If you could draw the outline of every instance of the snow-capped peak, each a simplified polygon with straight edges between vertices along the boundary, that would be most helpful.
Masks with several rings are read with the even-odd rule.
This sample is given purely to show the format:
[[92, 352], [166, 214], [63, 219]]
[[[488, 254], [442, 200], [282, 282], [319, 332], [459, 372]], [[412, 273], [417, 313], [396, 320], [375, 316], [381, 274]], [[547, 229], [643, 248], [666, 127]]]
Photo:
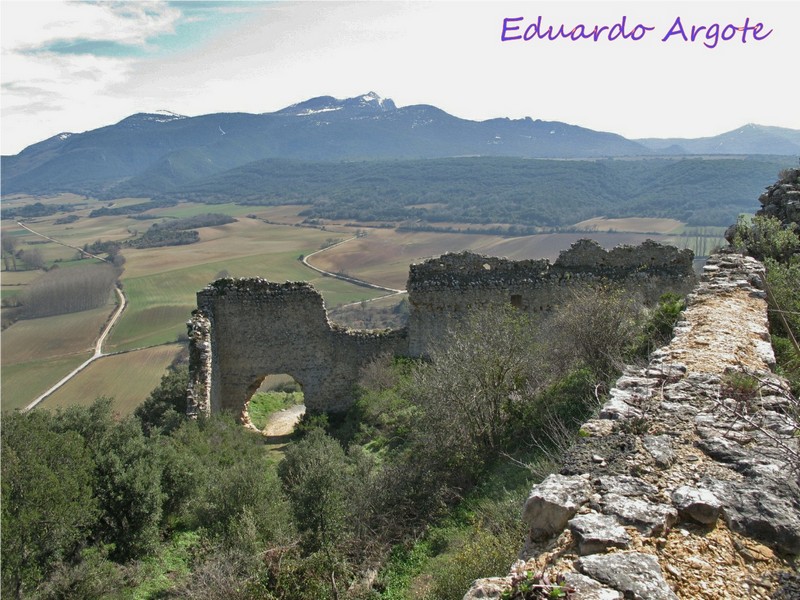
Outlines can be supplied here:
[[156, 110], [154, 114], [169, 117], [173, 120], [180, 119], [184, 119], [188, 117], [168, 110], [162, 109], [158, 109], [160, 110]]
[[353, 116], [353, 110], [375, 112], [395, 111], [396, 107], [391, 99], [385, 99], [373, 91], [353, 98], [339, 99], [329, 96], [323, 96], [310, 99], [287, 107], [277, 112], [294, 116], [307, 116], [338, 112], [343, 116]]
[[360, 99], [364, 102], [377, 102], [381, 107], [385, 101], [376, 93], [372, 91], [368, 93], [361, 96]]

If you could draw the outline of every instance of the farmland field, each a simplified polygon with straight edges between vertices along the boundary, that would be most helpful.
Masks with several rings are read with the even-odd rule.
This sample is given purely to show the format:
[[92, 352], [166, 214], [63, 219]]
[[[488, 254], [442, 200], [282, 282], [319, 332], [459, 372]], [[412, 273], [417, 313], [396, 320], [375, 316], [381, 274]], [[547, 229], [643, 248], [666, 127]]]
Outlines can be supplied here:
[[83, 354], [76, 354], [66, 357], [48, 358], [10, 365], [2, 365], [2, 411], [19, 409], [24, 407], [91, 356], [90, 352]]
[[166, 369], [182, 349], [178, 343], [104, 357], [95, 361], [73, 379], [45, 400], [40, 406], [47, 408], [61, 408], [74, 405], [89, 405], [98, 397], [102, 396], [114, 398], [113, 410], [123, 416], [130, 414], [148, 395], [158, 384]]
[[[2, 367], [30, 361], [92, 352], [100, 330], [111, 314], [114, 305], [110, 304], [106, 307], [77, 313], [19, 321], [2, 333]], [[3, 384], [5, 390], [5, 380]]]
[[[316, 266], [334, 272], [343, 271], [352, 276], [385, 286], [400, 289], [405, 287], [410, 263], [426, 258], [438, 256], [446, 252], [456, 252], [468, 249], [476, 253], [506, 257], [516, 260], [531, 258], [545, 258], [553, 260], [573, 243], [582, 238], [590, 237], [608, 249], [623, 244], [639, 244], [648, 239], [663, 242], [676, 238], [662, 234], [653, 234], [629, 232], [565, 233], [548, 233], [516, 237], [504, 237], [496, 235], [426, 232], [400, 232], [389, 229], [369, 230], [368, 236], [348, 242], [312, 258], [311, 262]], [[693, 238], [680, 238], [686, 242]]]
[[[188, 203], [150, 209], [140, 219], [118, 214], [89, 218], [91, 210], [111, 204], [111, 208], [141, 203], [147, 199], [127, 199], [105, 204], [78, 196], [65, 195], [41, 200], [44, 204], [68, 204], [73, 210], [27, 220], [25, 224], [40, 233], [77, 248], [101, 240], [125, 241], [161, 221], [194, 216], [210, 212], [227, 214], [239, 219], [231, 224], [199, 228], [200, 241], [189, 245], [139, 249], [123, 247], [124, 268], [120, 279], [129, 304], [106, 343], [105, 352], [138, 351], [101, 359], [43, 403], [45, 407], [90, 402], [98, 395], [118, 396], [119, 412], [129, 412], [155, 385], [177, 351], [176, 342], [186, 334], [185, 324], [196, 304], [195, 293], [219, 276], [262, 277], [275, 281], [309, 281], [321, 292], [328, 308], [370, 300], [384, 293], [316, 273], [303, 265], [300, 258], [338, 241], [351, 238], [359, 228], [364, 235], [311, 257], [310, 262], [317, 267], [392, 288], [404, 290], [410, 263], [450, 252], [469, 251], [512, 258], [554, 258], [576, 240], [590, 236], [606, 247], [639, 243], [649, 238], [705, 251], [720, 239], [721, 228], [689, 228], [671, 219], [608, 219], [600, 217], [576, 224], [576, 228], [596, 229], [591, 233], [545, 233], [515, 237], [486, 233], [452, 233], [399, 230], [323, 220], [317, 227], [300, 226], [302, 206], [239, 206], [231, 203], [212, 205]], [[29, 321], [20, 321], [3, 331], [2, 368], [3, 409], [24, 406], [85, 359], [112, 307], [111, 303], [104, 309]], [[76, 250], [40, 238], [10, 221], [2, 221], [3, 236], [13, 236], [19, 249], [37, 248], [49, 265], [56, 264], [62, 269], [78, 269], [92, 261], [78, 259]], [[2, 272], [2, 296], [19, 295], [42, 271]], [[361, 311], [396, 305], [401, 296], [357, 307]], [[30, 198], [4, 199], [5, 206], [34, 201]], [[78, 216], [76, 221], [55, 224], [67, 214]]]

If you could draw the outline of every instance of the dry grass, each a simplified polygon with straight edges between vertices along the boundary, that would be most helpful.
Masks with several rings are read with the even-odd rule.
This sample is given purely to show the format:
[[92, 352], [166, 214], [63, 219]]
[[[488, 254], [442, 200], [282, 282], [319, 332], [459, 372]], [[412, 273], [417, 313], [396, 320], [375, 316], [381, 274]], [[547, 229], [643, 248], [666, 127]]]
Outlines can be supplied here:
[[576, 228], [602, 232], [614, 231], [619, 232], [648, 233], [652, 232], [662, 234], [673, 233], [682, 227], [683, 223], [674, 219], [658, 218], [613, 218], [597, 217], [574, 224]]

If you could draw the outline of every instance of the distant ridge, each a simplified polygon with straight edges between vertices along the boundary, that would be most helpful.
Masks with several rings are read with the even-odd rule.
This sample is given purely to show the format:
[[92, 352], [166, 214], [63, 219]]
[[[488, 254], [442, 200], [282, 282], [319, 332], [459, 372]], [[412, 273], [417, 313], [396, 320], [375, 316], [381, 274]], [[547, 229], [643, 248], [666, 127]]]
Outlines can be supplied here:
[[441, 158], [471, 156], [534, 158], [586, 158], [702, 154], [800, 155], [800, 131], [752, 124], [718, 136], [694, 140], [676, 139], [630, 140], [613, 133], [601, 132], [556, 121], [498, 118], [481, 121], [461, 119], [430, 105], [415, 105], [398, 108], [392, 100], [371, 92], [343, 100], [328, 96], [315, 97], [268, 114], [221, 113], [190, 117], [167, 111], [133, 114], [117, 123], [82, 133], [65, 132], [27, 147], [16, 155], [2, 157], [2, 193], [42, 194], [71, 192], [114, 197], [118, 188], [130, 190], [133, 182], [147, 182], [151, 193], [168, 192], [255, 161], [270, 159], [293, 159], [307, 161], [350, 161]]
[[785, 155], [800, 154], [800, 130], [795, 130], [777, 127], [759, 125], [750, 123], [739, 128], [716, 136], [692, 139], [678, 138], [659, 139], [655, 138], [640, 139], [634, 140], [654, 151], [672, 154], [764, 154]]

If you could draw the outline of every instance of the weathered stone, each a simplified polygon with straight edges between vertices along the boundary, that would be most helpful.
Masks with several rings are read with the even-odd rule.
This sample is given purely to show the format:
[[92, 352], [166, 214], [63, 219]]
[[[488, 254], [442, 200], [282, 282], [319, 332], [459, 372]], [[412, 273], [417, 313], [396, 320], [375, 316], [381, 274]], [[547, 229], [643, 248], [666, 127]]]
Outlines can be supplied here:
[[617, 552], [612, 554], [596, 555], [579, 558], [576, 564], [579, 570], [586, 575], [608, 585], [622, 593], [626, 599], [639, 600], [677, 600], [677, 596], [671, 589], [665, 580], [657, 559], [652, 555], [635, 552]]
[[680, 515], [687, 517], [693, 520], [706, 525], [714, 524], [717, 520], [721, 511], [722, 505], [719, 499], [710, 491], [698, 488], [687, 486], [681, 486], [672, 492], [672, 500]]
[[733, 530], [760, 541], [773, 548], [793, 554], [800, 554], [800, 489], [791, 479], [779, 480], [771, 478], [760, 478], [748, 481], [723, 481], [707, 478], [702, 481], [701, 485], [714, 493], [723, 502], [723, 517], [727, 525]]
[[329, 324], [322, 296], [310, 284], [289, 282], [280, 284], [251, 277], [247, 279], [219, 279], [197, 294], [198, 309], [192, 322], [193, 346], [190, 350], [190, 386], [195, 412], [218, 412], [224, 410], [240, 412], [267, 374], [287, 373], [302, 385], [308, 410], [343, 411], [352, 403], [354, 385], [364, 364], [381, 353], [402, 354], [408, 346], [407, 332], [403, 330], [388, 333], [354, 332]]
[[634, 526], [645, 535], [653, 537], [660, 535], [677, 522], [678, 515], [676, 510], [670, 506], [655, 503], [639, 498], [628, 497], [615, 494], [606, 494], [602, 501], [602, 510], [604, 514], [616, 516], [623, 524]]
[[663, 468], [668, 468], [675, 462], [675, 454], [672, 448], [672, 443], [670, 435], [662, 435], [656, 436], [650, 435], [646, 435], [641, 439], [645, 448], [653, 457], [657, 465]]
[[698, 427], [697, 431], [699, 438], [697, 446], [710, 457], [722, 462], [729, 463], [734, 465], [746, 460], [751, 457], [750, 453], [739, 444], [731, 439], [724, 437], [716, 429], [704, 428]]
[[595, 482], [596, 488], [606, 494], [615, 494], [625, 496], [644, 496], [656, 494], [658, 491], [656, 487], [636, 477], [630, 476], [604, 476], [598, 478]]
[[568, 526], [576, 537], [581, 555], [585, 555], [603, 552], [612, 547], [619, 548], [627, 548], [630, 543], [631, 539], [625, 530], [619, 523], [615, 517], [592, 512], [585, 514], [577, 515], [568, 522]]
[[468, 592], [464, 595], [463, 600], [495, 600], [500, 598], [504, 590], [511, 586], [511, 577], [492, 577], [488, 578], [478, 579], [473, 582]]
[[563, 530], [570, 518], [574, 516], [579, 508], [588, 500], [591, 490], [589, 483], [585, 478], [578, 476], [570, 477], [553, 474], [532, 489], [523, 511], [523, 519], [529, 527], [531, 539], [536, 540], [546, 539]]
[[564, 585], [573, 591], [573, 597], [582, 600], [622, 600], [623, 596], [619, 591], [609, 588], [597, 581], [584, 575], [574, 572], [569, 572], [564, 577]]
[[613, 422], [605, 419], [593, 419], [588, 421], [581, 426], [581, 431], [582, 435], [588, 436], [601, 437], [609, 435], [613, 432], [614, 426]]
[[800, 207], [797, 202], [800, 197], [800, 169], [795, 168], [786, 170], [782, 179], [770, 186], [766, 190], [759, 198], [762, 208], [755, 213], [759, 216], [774, 216], [787, 226], [797, 222], [800, 217]]
[[640, 409], [635, 406], [636, 396], [632, 392], [620, 390], [616, 388], [611, 390], [609, 399], [605, 403], [600, 410], [599, 414], [599, 418], [603, 419], [620, 420], [635, 418], [641, 418], [643, 413]]

